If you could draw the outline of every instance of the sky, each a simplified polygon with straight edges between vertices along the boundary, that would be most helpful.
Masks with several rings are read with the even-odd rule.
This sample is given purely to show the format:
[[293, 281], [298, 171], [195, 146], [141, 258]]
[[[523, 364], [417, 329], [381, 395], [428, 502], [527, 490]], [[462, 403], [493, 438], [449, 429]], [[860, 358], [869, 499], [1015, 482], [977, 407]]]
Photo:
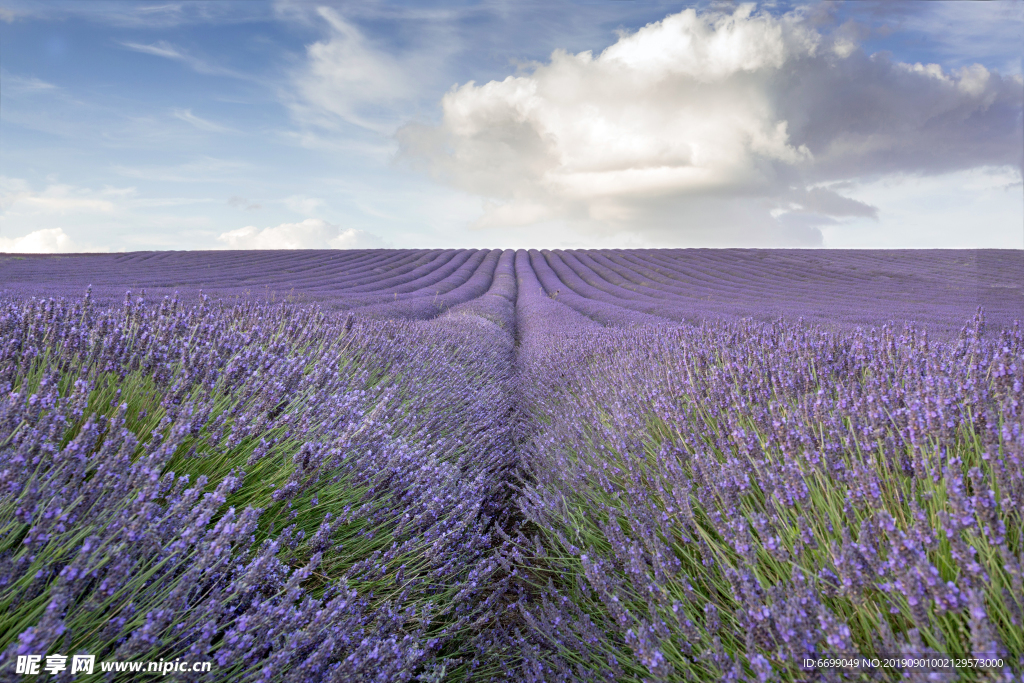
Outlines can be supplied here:
[[310, 248], [1024, 248], [1024, 82], [1021, 67], [1024, 38], [1024, 0], [981, 2], [688, 3], [633, 0], [330, 2], [239, 0], [0, 0], [0, 252], [52, 252]]

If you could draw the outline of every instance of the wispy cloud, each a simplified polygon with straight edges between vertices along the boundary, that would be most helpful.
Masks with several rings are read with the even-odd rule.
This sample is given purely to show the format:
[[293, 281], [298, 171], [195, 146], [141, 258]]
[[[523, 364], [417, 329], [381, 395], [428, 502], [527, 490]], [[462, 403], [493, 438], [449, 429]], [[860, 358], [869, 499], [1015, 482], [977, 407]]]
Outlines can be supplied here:
[[191, 109], [181, 109], [177, 108], [172, 111], [173, 116], [201, 130], [220, 133], [231, 132], [238, 132], [234, 129], [210, 121], [197, 116], [192, 113]]
[[262, 208], [260, 204], [248, 201], [249, 200], [239, 196], [232, 196], [227, 201], [228, 204], [234, 207], [246, 210], [258, 210]]
[[390, 132], [394, 127], [394, 113], [397, 106], [410, 99], [416, 89], [411, 70], [397, 57], [386, 50], [375, 46], [362, 32], [333, 9], [320, 7], [317, 14], [329, 25], [331, 33], [327, 40], [317, 42], [307, 48], [308, 62], [305, 70], [294, 81], [300, 100], [292, 107], [302, 118], [330, 126], [330, 117], [336, 117], [348, 123], [377, 132]]
[[[179, 207], [216, 204], [214, 199], [207, 197], [144, 196], [134, 187], [116, 187], [107, 185], [97, 188], [58, 182], [57, 178], [50, 176], [48, 184], [40, 188], [22, 178], [0, 176], [0, 237], [0, 251], [57, 252], [78, 252], [117, 249], [132, 243], [143, 249], [158, 246], [180, 248], [182, 232], [187, 234], [189, 228], [211, 228], [217, 225], [210, 215], [210, 210], [180, 211]], [[197, 246], [209, 246], [209, 241], [218, 233], [208, 229]], [[167, 230], [177, 230], [178, 235], [168, 234]], [[93, 244], [100, 244], [103, 248], [93, 248]]]
[[305, 149], [337, 153], [349, 158], [357, 156], [374, 162], [380, 166], [385, 166], [393, 160], [398, 147], [394, 140], [368, 131], [363, 135], [337, 135], [335, 131], [306, 128], [301, 130], [282, 129], [274, 132], [274, 137], [284, 143], [297, 146]]
[[307, 216], [315, 212], [326, 203], [323, 200], [315, 197], [310, 197], [303, 195], [294, 195], [286, 197], [283, 201], [285, 205], [294, 212]]
[[181, 12], [183, 8], [183, 3], [164, 3], [166, 4], [154, 5], [140, 5], [134, 8], [134, 11], [143, 15], [172, 13], [176, 14]]
[[907, 5], [910, 10], [902, 20], [902, 29], [923, 33], [950, 66], [967, 66], [980, 61], [1004, 74], [1021, 74], [1021, 29], [1024, 22], [1024, 2], [1003, 0], [983, 3], [951, 2], [911, 3]]
[[853, 219], [849, 223], [823, 227], [826, 248], [916, 249], [926, 244], [929, 248], [987, 248], [1024, 249], [1024, 217], [1019, 170], [1007, 167], [982, 167], [934, 176], [914, 174], [889, 176], [851, 184], [844, 193], [883, 207], [877, 220]]
[[86, 3], [79, 0], [49, 0], [43, 3], [36, 0], [4, 0], [5, 7], [0, 8], [0, 20], [9, 21], [24, 19], [48, 21], [86, 18], [91, 23], [122, 28], [160, 29], [194, 25], [209, 25], [246, 22], [252, 21], [254, 17], [272, 18], [273, 12], [262, 3], [202, 2], [128, 3], [117, 0], [92, 0]]
[[[290, 88], [283, 98], [299, 122], [335, 130], [345, 123], [373, 133], [389, 135], [424, 103], [423, 99], [449, 84], [437, 79], [448, 70], [447, 60], [459, 49], [460, 39], [443, 20], [444, 14], [431, 17], [395, 16], [384, 17], [386, 21], [413, 24], [417, 30], [400, 42], [382, 32], [371, 33], [332, 7], [317, 7], [314, 14], [302, 5], [286, 2], [275, 6], [280, 17], [303, 23], [312, 22], [327, 29], [326, 37], [306, 47], [306, 63], [293, 73]], [[396, 27], [396, 35], [404, 32]]]
[[244, 174], [252, 172], [256, 168], [251, 163], [207, 157], [203, 157], [195, 161], [182, 164], [162, 166], [139, 166], [113, 165], [111, 169], [122, 176], [154, 181], [191, 183], [204, 182], [226, 182], [240, 180]]
[[157, 56], [184, 61], [188, 59], [185, 55], [165, 41], [159, 41], [158, 43], [150, 45], [136, 43], [120, 42], [121, 45], [130, 49], [140, 52]]
[[36, 77], [27, 77], [10, 74], [3, 70], [0, 74], [5, 90], [12, 90], [23, 93], [54, 93], [61, 89], [54, 84], [42, 80]]
[[40, 214], [56, 214], [65, 215], [74, 213], [89, 212], [112, 213], [116, 207], [115, 200], [135, 193], [134, 188], [105, 188], [100, 193], [66, 184], [55, 183], [48, 186], [42, 191], [34, 191], [26, 180], [16, 178], [0, 177], [0, 210], [6, 218], [11, 214], [31, 215]]
[[152, 44], [129, 42], [119, 42], [120, 46], [142, 53], [182, 62], [198, 73], [206, 75], [223, 76], [245, 80], [256, 80], [253, 76], [228, 68], [212, 64], [200, 58], [190, 54], [184, 50], [166, 41], [162, 40]]

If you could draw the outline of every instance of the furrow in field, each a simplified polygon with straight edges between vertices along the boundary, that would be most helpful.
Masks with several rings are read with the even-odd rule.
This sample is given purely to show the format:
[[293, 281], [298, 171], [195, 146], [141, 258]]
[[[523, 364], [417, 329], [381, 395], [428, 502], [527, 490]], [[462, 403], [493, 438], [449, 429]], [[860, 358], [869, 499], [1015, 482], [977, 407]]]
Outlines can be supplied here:
[[[378, 254], [371, 254], [355, 263], [337, 263], [330, 261], [314, 263], [305, 268], [289, 268], [287, 273], [276, 271], [266, 276], [276, 284], [288, 283], [310, 291], [321, 290], [328, 294], [342, 288], [375, 281], [381, 279], [382, 269], [391, 268], [396, 274], [420, 264], [416, 261], [425, 256], [424, 252], [412, 253], [404, 252], [389, 254], [383, 251]], [[249, 274], [251, 278], [260, 279], [259, 275]], [[415, 261], [417, 265], [409, 265]]]
[[681, 264], [671, 261], [666, 257], [660, 260], [656, 255], [633, 252], [624, 257], [654, 271], [668, 283], [677, 283], [681, 286], [701, 291], [711, 289], [720, 290], [727, 285], [716, 278], [714, 273], [704, 271], [699, 268], [695, 258], [685, 261]]
[[[667, 296], [667, 292], [637, 286], [599, 263], [582, 251], [553, 251], [549, 257], [549, 261], [556, 258], [589, 287], [602, 292], [601, 300], [614, 301], [618, 305], [673, 319], [681, 319], [682, 315], [680, 311], [674, 304], [674, 297]], [[573, 285], [573, 289], [583, 294], [581, 290]]]
[[623, 289], [648, 296], [664, 296], [668, 291], [658, 286], [648, 278], [645, 278], [631, 270], [615, 263], [610, 260], [611, 253], [594, 250], [578, 250], [573, 252], [577, 259], [606, 281]]
[[[475, 250], [461, 250], [453, 252], [453, 257], [437, 267], [430, 270], [421, 270], [417, 278], [385, 288], [376, 289], [362, 288], [357, 292], [343, 291], [339, 297], [339, 302], [345, 306], [355, 309], [372, 306], [376, 307], [407, 300], [418, 299], [429, 291], [438, 297], [442, 291], [455, 286], [468, 279], [468, 273], [474, 269], [474, 263], [485, 256], [486, 252], [475, 253]], [[385, 309], [378, 307], [376, 317]]]
[[[944, 295], [939, 286], [943, 269], [952, 278], [962, 278], [964, 273], [951, 262], [941, 263], [949, 258], [945, 254], [940, 262], [931, 261], [928, 268], [914, 273], [914, 254], [901, 265], [884, 254], [856, 252], [846, 254], [839, 261], [844, 267], [835, 270], [846, 271], [841, 279], [835, 277], [816, 255], [803, 255], [784, 252], [773, 256], [776, 268], [764, 276], [758, 286], [777, 295], [783, 306], [790, 307], [802, 300], [821, 305], [833, 304], [856, 310], [867, 309], [876, 313], [884, 312], [901, 316], [919, 312], [923, 303], [933, 310], [955, 305], [955, 299]], [[729, 268], [730, 264], [726, 260], [720, 267]]]
[[369, 288], [388, 278], [399, 278], [431, 261], [439, 252], [429, 252], [425, 250], [406, 251], [397, 258], [385, 259], [376, 259], [362, 264], [357, 268], [338, 268], [319, 273], [318, 277], [310, 277], [310, 282], [307, 286], [308, 291], [327, 296], [346, 296], [358, 288]]
[[[317, 251], [197, 252], [151, 252], [132, 255], [76, 255], [48, 257], [44, 261], [15, 257], [6, 264], [4, 284], [42, 285], [43, 291], [54, 292], [59, 288], [74, 296], [80, 296], [87, 285], [93, 284], [95, 298], [122, 298], [126, 288], [137, 292], [145, 287], [152, 294], [172, 294], [174, 290], [204, 290], [209, 294], [241, 296], [277, 292], [321, 300], [336, 297], [338, 286], [352, 279], [361, 279], [361, 283], [381, 280], [381, 267], [394, 273], [397, 267], [413, 268], [408, 263], [422, 258], [426, 252], [376, 250], [345, 252], [321, 250]], [[53, 259], [60, 262], [60, 277], [39, 275], [40, 266], [51, 264]]]
[[[443, 278], [431, 284], [425, 284], [409, 293], [414, 296], [439, 296], [449, 293], [466, 285], [479, 273], [478, 279], [473, 283], [479, 290], [478, 296], [484, 292], [489, 286], [498, 255], [494, 255], [493, 260], [488, 260], [491, 256], [493, 250], [463, 250], [463, 253], [468, 254], [468, 258], [453, 272]], [[482, 278], [486, 278], [486, 282], [481, 282]], [[482, 266], [486, 262], [487, 266]]]
[[364, 278], [367, 282], [346, 288], [345, 295], [370, 292], [375, 293], [402, 291], [403, 292], [413, 291], [423, 284], [408, 287], [409, 284], [421, 281], [425, 284], [442, 278], [454, 271], [468, 256], [460, 254], [460, 250], [436, 250], [423, 255], [415, 261], [416, 266], [411, 268], [406, 267], [400, 273], [384, 277]]
[[327, 274], [319, 281], [313, 284], [313, 288], [331, 292], [338, 292], [342, 293], [355, 287], [375, 283], [387, 278], [398, 277], [422, 265], [428, 261], [430, 253], [426, 250], [407, 250], [398, 257], [390, 259], [378, 259], [362, 265], [358, 268], [346, 269], [339, 269], [335, 272]]
[[[292, 284], [310, 291], [319, 289], [344, 287], [346, 282], [368, 277], [378, 277], [384, 266], [395, 265], [399, 266], [413, 259], [413, 255], [401, 253], [392, 255], [384, 254], [375, 255], [368, 253], [358, 260], [345, 261], [338, 259], [325, 259], [307, 262], [301, 269], [289, 269], [288, 278]], [[284, 274], [278, 274], [275, 279], [284, 279]]]
[[226, 257], [218, 278], [211, 280], [210, 275], [197, 268], [185, 272], [208, 286], [213, 286], [219, 289], [239, 289], [245, 287], [262, 287], [276, 290], [295, 289], [300, 291], [308, 289], [319, 282], [331, 272], [354, 270], [367, 267], [366, 262], [372, 263], [382, 258], [363, 255], [359, 258], [332, 259], [330, 252], [300, 252], [276, 261], [266, 258], [247, 264], [243, 255]]
[[[641, 316], [635, 322], [663, 322], [667, 320], [678, 320], [683, 316], [668, 303], [611, 286], [605, 281], [601, 287], [597, 286], [599, 279], [589, 270], [580, 266], [579, 262], [570, 254], [544, 251], [541, 254], [561, 282], [583, 298], [630, 311], [634, 311]], [[656, 319], [644, 320], [642, 316], [651, 316]]]
[[[149, 287], [242, 288], [251, 282], [268, 283], [277, 281], [293, 262], [295, 267], [309, 267], [309, 262], [324, 258], [322, 251], [305, 254], [295, 254], [287, 252], [180, 252], [160, 253], [146, 253], [142, 259], [124, 260], [112, 255], [73, 255], [57, 258], [61, 261], [62, 279], [66, 284], [123, 286], [127, 285]], [[6, 273], [8, 281], [19, 279], [16, 267]], [[30, 279], [35, 274], [26, 272]], [[253, 278], [254, 272], [262, 276]]]
[[[548, 256], [549, 262], [553, 259], [559, 260], [589, 287], [600, 291], [616, 300], [625, 299], [641, 302], [649, 302], [657, 297], [650, 291], [609, 273], [582, 251], [570, 250], [571, 251], [553, 250]], [[614, 283], [609, 277], [616, 279]]]
[[367, 317], [424, 320], [436, 317], [454, 306], [479, 297], [487, 291], [491, 284], [501, 250], [478, 250], [457, 271], [446, 278], [427, 287], [408, 293], [396, 296], [394, 301], [387, 301], [353, 309], [354, 314]]
[[659, 265], [669, 277], [678, 274], [684, 278], [692, 280], [717, 291], [732, 292], [742, 292], [749, 283], [742, 275], [732, 272], [722, 272], [719, 265], [709, 260], [707, 255], [702, 252], [708, 250], [686, 250], [685, 258], [675, 258], [672, 252], [644, 254], [642, 257], [650, 263]]
[[596, 269], [601, 268], [600, 272], [611, 282], [616, 277], [633, 284], [636, 289], [647, 293], [651, 296], [678, 302], [678, 305], [692, 308], [699, 298], [701, 292], [705, 290], [661, 274], [649, 268], [630, 261], [617, 252], [595, 252], [587, 253]]
[[404, 253], [400, 259], [368, 263], [357, 271], [349, 273], [342, 273], [321, 285], [325, 287], [329, 285], [336, 290], [340, 289], [342, 293], [354, 291], [361, 287], [375, 287], [386, 286], [385, 281], [401, 282], [413, 279], [435, 267], [434, 263], [439, 259], [445, 259], [445, 250], [417, 250]]
[[535, 249], [528, 252], [530, 262], [538, 280], [547, 294], [582, 314], [606, 326], [619, 327], [641, 322], [662, 323], [667, 321], [644, 313], [619, 306], [613, 303], [583, 296], [563, 281], [542, 254]]
[[[732, 254], [732, 262], [722, 262], [703, 254], [698, 257], [701, 262], [698, 268], [724, 283], [719, 287], [709, 288], [711, 293], [737, 303], [764, 304], [766, 297], [771, 297], [768, 302], [773, 303], [772, 299], [785, 299], [795, 296], [804, 301], [816, 298], [821, 289], [822, 280], [830, 277], [825, 273], [821, 273], [816, 283], [799, 281], [809, 265], [804, 263], [802, 273], [788, 272], [777, 266], [760, 266], [749, 263], [750, 258], [742, 254]], [[673, 264], [670, 256], [653, 255], [651, 259], [663, 264], [665, 268], [672, 270]], [[833, 283], [836, 289], [842, 289], [845, 283], [837, 281]], [[687, 267], [681, 264], [674, 267], [682, 269]], [[738, 272], [742, 275], [731, 275]]]
[[[625, 283], [629, 283], [650, 298], [658, 302], [664, 316], [683, 321], [697, 323], [707, 315], [705, 303], [702, 299], [708, 296], [706, 287], [687, 286], [681, 281], [670, 278], [650, 269], [629, 261], [616, 253], [607, 253], [591, 252], [586, 255], [594, 266], [594, 271], [600, 271], [607, 281], [612, 281], [617, 278]], [[728, 318], [736, 318], [732, 313], [722, 313]]]
[[633, 253], [615, 253], [608, 256], [609, 260], [619, 266], [625, 274], [631, 272], [646, 281], [648, 287], [662, 287], [665, 291], [687, 297], [696, 297], [705, 290], [706, 283], [671, 272], [657, 264], [642, 260], [639, 256]]

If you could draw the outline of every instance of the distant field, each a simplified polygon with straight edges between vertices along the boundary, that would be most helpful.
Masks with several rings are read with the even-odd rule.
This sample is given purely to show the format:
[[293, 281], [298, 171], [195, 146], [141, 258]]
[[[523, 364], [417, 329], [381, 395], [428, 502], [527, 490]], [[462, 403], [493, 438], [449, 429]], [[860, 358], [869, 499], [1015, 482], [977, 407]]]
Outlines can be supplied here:
[[[374, 250], [370, 251], [164, 252], [62, 256], [0, 255], [0, 680], [147, 680], [123, 668], [139, 662], [201, 663], [196, 671], [172, 667], [162, 679], [180, 681], [525, 681], [529, 682], [1019, 680], [1024, 673], [1024, 341], [1024, 251], [620, 250], [592, 251]], [[76, 654], [95, 656], [95, 673], [24, 675], [33, 656], [40, 668]]]
[[0, 295], [60, 295], [78, 297], [92, 283], [97, 302], [120, 301], [126, 289], [145, 290], [150, 299], [200, 290], [220, 298], [259, 296], [302, 303], [314, 302], [372, 317], [425, 320], [482, 297], [503, 277], [529, 277], [538, 291], [599, 324], [612, 326], [656, 320], [697, 322], [703, 319], [798, 319], [841, 329], [913, 321], [927, 326], [935, 337], [950, 337], [981, 304], [991, 325], [1009, 324], [1024, 311], [1024, 250], [831, 250], [681, 249], [677, 250], [519, 250], [414, 250], [211, 252], [139, 252], [124, 254], [40, 255], [0, 255]]

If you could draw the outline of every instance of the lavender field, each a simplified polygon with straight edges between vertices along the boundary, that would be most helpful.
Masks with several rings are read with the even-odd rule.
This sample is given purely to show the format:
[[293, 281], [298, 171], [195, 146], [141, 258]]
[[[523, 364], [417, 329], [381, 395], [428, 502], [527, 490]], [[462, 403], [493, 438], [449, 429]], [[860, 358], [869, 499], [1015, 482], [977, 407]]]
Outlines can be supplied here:
[[[188, 681], [644, 681], [1021, 680], [1024, 672], [1024, 252], [1017, 251], [691, 250], [428, 250], [176, 252], [0, 257], [0, 680], [32, 680], [14, 671], [17, 656], [86, 653], [103, 660], [210, 660], [209, 674], [171, 672], [164, 679]], [[856, 655], [890, 662], [876, 667], [829, 668], [815, 661]], [[39, 680], [136, 680], [99, 673]]]

